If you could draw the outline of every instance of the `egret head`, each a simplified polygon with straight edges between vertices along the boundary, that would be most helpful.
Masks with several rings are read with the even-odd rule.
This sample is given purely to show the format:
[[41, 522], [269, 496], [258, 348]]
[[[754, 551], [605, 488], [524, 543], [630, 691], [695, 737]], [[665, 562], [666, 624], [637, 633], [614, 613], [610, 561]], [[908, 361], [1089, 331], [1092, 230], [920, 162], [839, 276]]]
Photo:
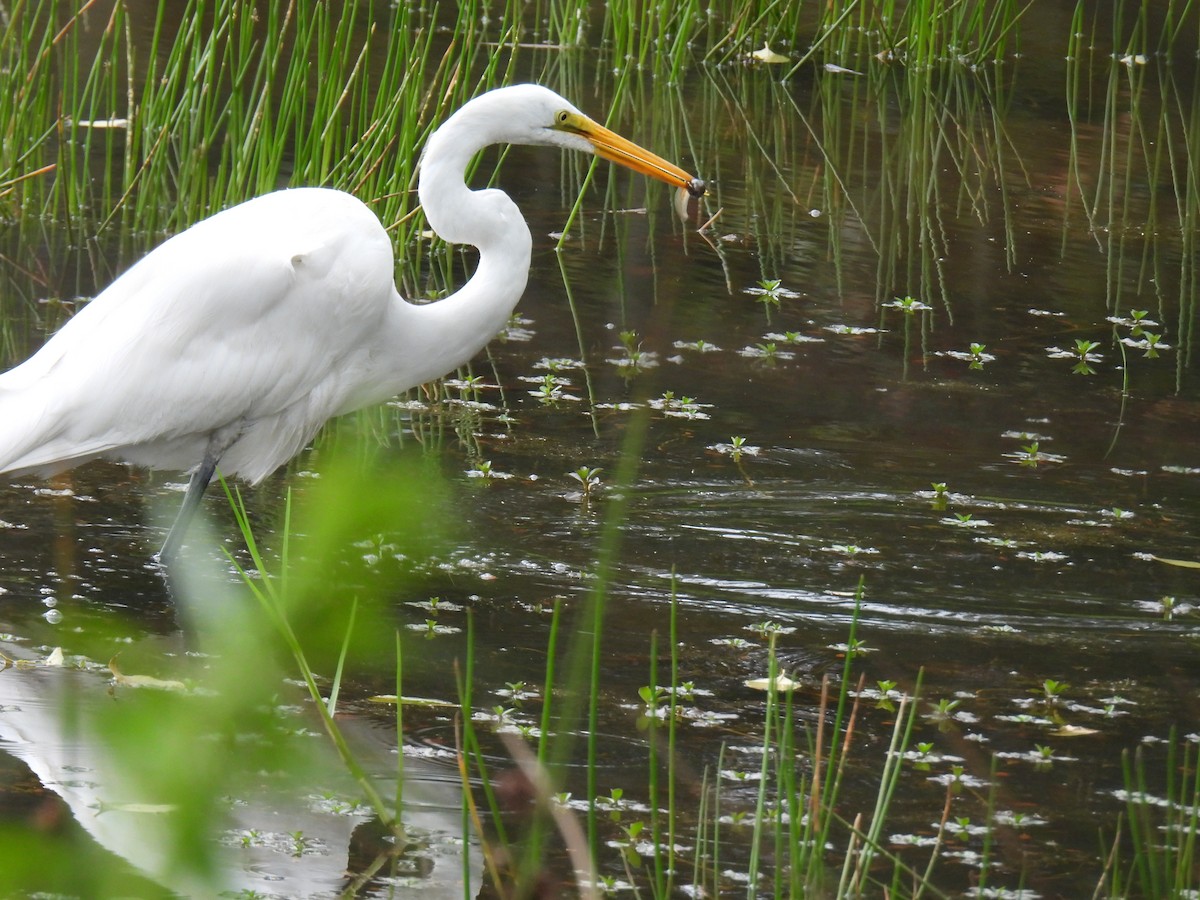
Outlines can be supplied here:
[[595, 154], [677, 188], [687, 189], [693, 196], [701, 196], [705, 189], [704, 184], [677, 166], [624, 138], [591, 119], [554, 91], [538, 85], [526, 84], [500, 88], [478, 96], [463, 106], [439, 131], [458, 134], [460, 129], [474, 132], [477, 146], [498, 143], [556, 146]]

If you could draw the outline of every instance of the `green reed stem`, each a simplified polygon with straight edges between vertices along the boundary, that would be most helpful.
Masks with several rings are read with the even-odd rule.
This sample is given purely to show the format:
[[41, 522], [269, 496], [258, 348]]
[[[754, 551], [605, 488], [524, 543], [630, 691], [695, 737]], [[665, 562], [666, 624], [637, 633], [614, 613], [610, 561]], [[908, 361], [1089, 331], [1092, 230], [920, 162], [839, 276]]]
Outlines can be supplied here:
[[667, 869], [665, 883], [660, 883], [659, 896], [669, 896], [674, 888], [677, 816], [676, 794], [677, 780], [677, 736], [679, 720], [679, 649], [680, 643], [678, 631], [678, 595], [676, 574], [672, 566], [669, 628], [670, 650], [670, 676], [671, 692], [668, 722], [667, 816], [667, 846], [671, 861]]
[[405, 776], [405, 758], [404, 703], [403, 682], [404, 660], [403, 646], [400, 630], [395, 631], [395, 655], [396, 661], [395, 674], [396, 720], [395, 730], [397, 751], [396, 774], [396, 784], [394, 800], [394, 807], [398, 814], [404, 807], [403, 800]]
[[772, 755], [772, 741], [776, 740], [772, 730], [778, 703], [778, 691], [776, 685], [778, 674], [776, 647], [777, 633], [771, 633], [768, 646], [768, 678], [767, 698], [763, 721], [762, 751], [747, 878], [747, 900], [754, 900], [758, 891], [759, 868], [766, 812], [766, 789], [769, 779], [769, 768]]
[[647, 731], [648, 763], [648, 802], [650, 814], [650, 830], [654, 847], [653, 860], [653, 882], [660, 893], [664, 880], [664, 852], [670, 853], [669, 847], [664, 851], [662, 836], [662, 825], [659, 810], [659, 761], [658, 672], [658, 629], [652, 629], [650, 635], [649, 664], [649, 688], [653, 699], [650, 706]]

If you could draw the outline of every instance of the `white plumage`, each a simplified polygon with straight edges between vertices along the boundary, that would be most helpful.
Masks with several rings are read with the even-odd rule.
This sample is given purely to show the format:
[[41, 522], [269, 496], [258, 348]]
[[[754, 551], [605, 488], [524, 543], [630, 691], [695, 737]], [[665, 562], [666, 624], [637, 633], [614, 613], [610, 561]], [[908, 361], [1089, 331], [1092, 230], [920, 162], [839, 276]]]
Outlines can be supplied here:
[[420, 307], [402, 300], [395, 288], [392, 244], [377, 217], [353, 196], [330, 189], [303, 188], [274, 192], [220, 212], [164, 242], [77, 313], [31, 359], [0, 376], [0, 472], [49, 474], [98, 457], [193, 473], [184, 505], [159, 556], [171, 558], [218, 462], [223, 473], [257, 483], [301, 450], [328, 418], [380, 401], [453, 370], [473, 357], [505, 324], [526, 285], [532, 241], [517, 206], [500, 190], [471, 191], [464, 182], [465, 169], [478, 150], [493, 143], [546, 144], [596, 153], [698, 195], [704, 186], [687, 173], [601, 127], [547, 88], [525, 84], [491, 91], [467, 103], [431, 136], [421, 162], [419, 197], [431, 227], [447, 241], [477, 246], [480, 260], [474, 276], [453, 296]]

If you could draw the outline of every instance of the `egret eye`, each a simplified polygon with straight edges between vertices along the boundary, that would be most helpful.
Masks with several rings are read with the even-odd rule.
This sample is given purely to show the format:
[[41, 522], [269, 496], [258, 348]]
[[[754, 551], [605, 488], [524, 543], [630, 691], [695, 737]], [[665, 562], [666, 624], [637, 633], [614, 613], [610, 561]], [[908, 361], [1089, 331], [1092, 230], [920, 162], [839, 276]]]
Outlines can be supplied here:
[[570, 113], [566, 110], [561, 110], [556, 114], [555, 118], [557, 125], [566, 125], [570, 118]]

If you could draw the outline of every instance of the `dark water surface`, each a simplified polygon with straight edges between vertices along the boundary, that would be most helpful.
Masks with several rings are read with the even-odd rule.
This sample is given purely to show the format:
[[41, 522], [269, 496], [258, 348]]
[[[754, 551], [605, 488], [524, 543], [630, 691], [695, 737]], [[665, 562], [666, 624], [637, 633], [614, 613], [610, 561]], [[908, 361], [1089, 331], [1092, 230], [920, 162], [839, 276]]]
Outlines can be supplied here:
[[[1070, 104], [1065, 60], [1072, 4], [1041, 4], [1020, 56], [986, 73], [947, 65], [923, 78], [888, 74], [844, 75], [812, 67], [783, 85], [773, 69], [741, 65], [691, 73], [676, 102], [619, 123], [620, 131], [656, 149], [655, 130], [686, 124], [693, 156], [679, 161], [713, 182], [701, 219], [722, 211], [704, 235], [673, 221], [669, 197], [619, 173], [614, 194], [591, 191], [578, 229], [559, 254], [550, 236], [572, 200], [546, 151], [514, 150], [501, 179], [529, 219], [535, 240], [534, 270], [520, 312], [524, 335], [493, 343], [474, 371], [503, 390], [483, 389], [479, 409], [420, 400], [380, 418], [412, 453], [414, 433], [430, 450], [453, 489], [453, 541], [429, 564], [380, 560], [406, 571], [411, 585], [395, 595], [394, 618], [419, 628], [431, 613], [413, 604], [431, 597], [476, 610], [477, 708], [512, 704], [494, 691], [544, 677], [548, 609], [563, 597], [570, 632], [589, 626], [579, 619], [626, 435], [639, 416], [648, 417], [606, 614], [600, 788], [645, 786], [638, 689], [649, 682], [650, 632], [666, 633], [672, 591], [678, 598], [681, 677], [710, 692], [679, 739], [697, 781], [723, 744], [753, 745], [763, 715], [744, 679], [766, 675], [764, 623], [775, 623], [781, 663], [802, 685], [796, 707], [814, 722], [821, 677], [838, 672], [860, 581], [865, 588], [858, 633], [868, 688], [880, 679], [911, 690], [921, 668], [925, 701], [958, 700], [948, 722], [922, 721], [916, 738], [957, 759], [979, 783], [956, 799], [952, 816], [986, 822], [989, 782], [997, 811], [1018, 810], [1045, 821], [1024, 829], [998, 829], [992, 883], [1033, 891], [1027, 897], [1090, 895], [1103, 870], [1097, 834], [1111, 840], [1123, 806], [1122, 753], [1147, 747], [1152, 784], [1164, 778], [1162, 742], [1200, 730], [1197, 572], [1153, 558], [1196, 560], [1200, 516], [1200, 402], [1193, 354], [1196, 172], [1184, 152], [1200, 153], [1187, 113], [1197, 101], [1194, 60], [1184, 53], [1121, 64], [1102, 44], [1079, 63], [1085, 85]], [[160, 577], [146, 565], [177, 496], [173, 478], [98, 462], [51, 482], [17, 479], [0, 487], [0, 627], [26, 647], [58, 647], [104, 660], [89, 633], [123, 632], [134, 646], [173, 635], [178, 623]], [[89, 281], [93, 259], [51, 232], [41, 244], [3, 232], [4, 290], [22, 297], [20, 269], [33, 255], [62, 289], [48, 293], [51, 305], [102, 287]], [[950, 761], [903, 778], [889, 829], [898, 850], [923, 869], [928, 850], [903, 850], [906, 836], [931, 836], [941, 816]], [[863, 711], [841, 811], [849, 818], [872, 805], [892, 716], [885, 710]], [[452, 697], [451, 661], [461, 655], [463, 632], [418, 641], [411, 693]], [[303, 490], [329, 439], [250, 495], [256, 521], [268, 544], [289, 486]], [[959, 891], [978, 879], [980, 840], [958, 837], [938, 870], [946, 890]], [[1113, 319], [1144, 309], [1165, 345], [1155, 358], [1119, 339], [1139, 337]], [[547, 403], [532, 395], [547, 372], [542, 360], [568, 358], [587, 366], [561, 369], [570, 398]], [[426, 711], [410, 718], [418, 745], [453, 744], [449, 719]], [[217, 543], [237, 548], [239, 541], [223, 498], [210, 496], [207, 508]], [[37, 325], [11, 324], [5, 363], [16, 363], [42, 340]], [[620, 331], [632, 331], [654, 365], [631, 372], [620, 360]], [[605, 484], [590, 503], [566, 474], [591, 465]], [[1053, 350], [1073, 351], [1077, 339], [1097, 341], [1090, 375]], [[753, 809], [756, 786], [729, 782], [725, 808]], [[386, 688], [350, 671], [352, 700]], [[1067, 685], [1060, 703], [1039, 704], [1048, 678]], [[188, 551], [223, 568], [215, 548], [194, 537]], [[760, 280], [781, 283], [777, 303], [756, 293]], [[465, 627], [463, 611], [439, 611], [442, 623]], [[605, 99], [585, 95], [577, 103], [603, 114]], [[970, 344], [985, 344], [980, 368], [971, 368]], [[1175, 183], [1155, 147], [1179, 162]], [[1031, 761], [1038, 746], [1053, 747], [1054, 760]], [[735, 461], [732, 437], [754, 447]], [[913, 313], [890, 304], [907, 296], [919, 305]]]

